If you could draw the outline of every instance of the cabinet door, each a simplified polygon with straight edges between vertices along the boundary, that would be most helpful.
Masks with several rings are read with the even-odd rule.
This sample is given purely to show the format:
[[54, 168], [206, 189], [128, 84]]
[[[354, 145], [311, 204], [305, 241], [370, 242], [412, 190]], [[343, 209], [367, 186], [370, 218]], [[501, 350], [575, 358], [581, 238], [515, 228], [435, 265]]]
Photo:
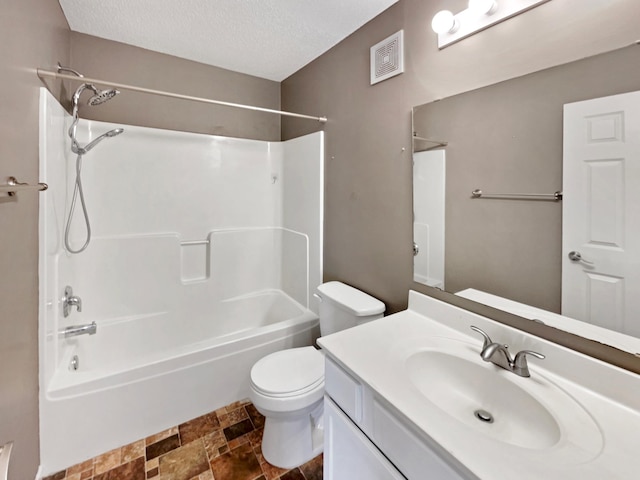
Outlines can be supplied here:
[[324, 405], [324, 426], [325, 430], [324, 445], [324, 480], [352, 480], [356, 479], [379, 480], [406, 480], [395, 467], [391, 464], [369, 440], [335, 404], [332, 400], [325, 396]]

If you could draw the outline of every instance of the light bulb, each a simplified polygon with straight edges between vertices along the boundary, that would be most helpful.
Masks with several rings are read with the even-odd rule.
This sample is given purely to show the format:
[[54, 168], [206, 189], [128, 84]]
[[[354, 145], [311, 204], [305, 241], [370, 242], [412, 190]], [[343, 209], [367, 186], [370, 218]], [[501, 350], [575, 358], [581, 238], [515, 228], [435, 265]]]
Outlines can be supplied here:
[[447, 10], [442, 10], [434, 15], [431, 25], [434, 32], [441, 34], [453, 32], [457, 29], [457, 22], [452, 12]]
[[469, 0], [468, 5], [468, 9], [475, 14], [479, 16], [484, 15], [489, 15], [495, 12], [498, 3], [494, 0]]

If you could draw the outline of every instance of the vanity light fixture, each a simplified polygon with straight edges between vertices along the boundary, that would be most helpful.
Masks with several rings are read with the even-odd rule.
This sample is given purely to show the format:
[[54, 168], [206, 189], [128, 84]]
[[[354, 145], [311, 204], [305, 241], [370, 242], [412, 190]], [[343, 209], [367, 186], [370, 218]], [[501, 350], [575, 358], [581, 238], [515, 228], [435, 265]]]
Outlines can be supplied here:
[[432, 20], [432, 28], [438, 35], [438, 48], [443, 48], [498, 23], [520, 14], [550, 0], [469, 0], [468, 8], [457, 14], [453, 15], [450, 11], [444, 10], [437, 13]]
[[496, 11], [498, 6], [498, 2], [493, 0], [469, 0], [468, 5], [469, 10], [477, 15], [491, 15]]
[[458, 26], [458, 23], [454, 15], [451, 11], [446, 10], [442, 10], [437, 13], [433, 18], [431, 24], [433, 30], [440, 35], [441, 34], [452, 33], [456, 31]]

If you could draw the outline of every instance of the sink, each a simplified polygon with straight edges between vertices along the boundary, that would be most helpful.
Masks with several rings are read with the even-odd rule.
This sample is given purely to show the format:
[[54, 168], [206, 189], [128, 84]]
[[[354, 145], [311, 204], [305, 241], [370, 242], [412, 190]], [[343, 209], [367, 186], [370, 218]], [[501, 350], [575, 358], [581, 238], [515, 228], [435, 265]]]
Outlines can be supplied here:
[[407, 379], [425, 401], [425, 407], [436, 408], [450, 419], [450, 424], [464, 427], [470, 435], [478, 435], [478, 441], [489, 440], [530, 451], [553, 450], [561, 451], [575, 461], [584, 461], [597, 455], [603, 446], [602, 435], [596, 423], [581, 405], [554, 383], [546, 379], [535, 370], [535, 365], [531, 362], [532, 374], [531, 378], [524, 378], [481, 360], [477, 346], [441, 339], [434, 343], [435, 348], [405, 349], [404, 354], [404, 367]]
[[[560, 426], [548, 409], [529, 393], [489, 365], [483, 365], [479, 356], [475, 363], [464, 358], [439, 351], [423, 351], [412, 355], [406, 360], [406, 367], [410, 380], [426, 398], [448, 415], [500, 441], [527, 448], [537, 449], [550, 447], [558, 443], [561, 437]], [[515, 375], [505, 371], [506, 375]]]

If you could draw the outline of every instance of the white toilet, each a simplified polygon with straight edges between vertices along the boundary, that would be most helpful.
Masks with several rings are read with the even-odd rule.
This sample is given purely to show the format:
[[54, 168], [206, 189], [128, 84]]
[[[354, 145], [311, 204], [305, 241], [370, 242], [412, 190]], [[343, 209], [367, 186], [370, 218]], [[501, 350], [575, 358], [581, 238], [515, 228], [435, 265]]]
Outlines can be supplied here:
[[[257, 410], [266, 417], [262, 446], [262, 455], [272, 465], [289, 469], [303, 464], [322, 452], [323, 446], [323, 430], [322, 426], [324, 379], [324, 355], [313, 346], [294, 348], [273, 353], [256, 362], [251, 371], [251, 387], [250, 398]], [[321, 335], [326, 335], [382, 317], [385, 307], [382, 302], [354, 288], [340, 282], [334, 281], [320, 285], [317, 290], [320, 298], [319, 314]]]

